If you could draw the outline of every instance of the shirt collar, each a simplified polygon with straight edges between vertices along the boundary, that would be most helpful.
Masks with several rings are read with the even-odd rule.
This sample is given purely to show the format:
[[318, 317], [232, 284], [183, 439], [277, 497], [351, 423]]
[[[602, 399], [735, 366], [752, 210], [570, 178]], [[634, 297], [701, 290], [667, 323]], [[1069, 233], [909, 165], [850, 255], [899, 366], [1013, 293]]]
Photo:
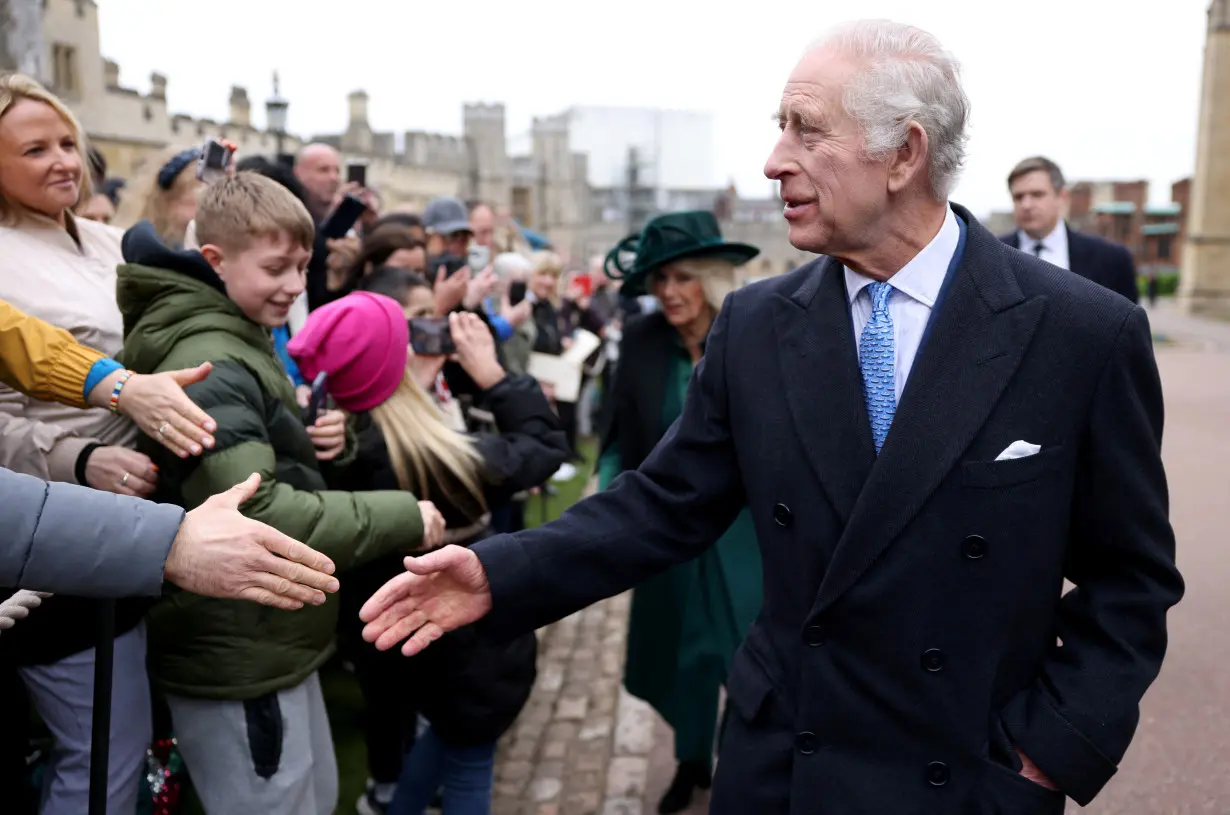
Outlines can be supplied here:
[[[889, 280], [892, 287], [929, 308], [934, 306], [960, 239], [960, 231], [954, 211], [949, 207], [944, 221], [936, 235], [921, 251]], [[853, 302], [862, 290], [875, 280], [843, 266], [849, 300]]]
[[[1040, 241], [1047, 251], [1059, 254], [1066, 250], [1068, 241], [1066, 222], [1061, 219], [1049, 234]], [[1022, 230], [1018, 230], [1018, 246], [1020, 250], [1032, 254], [1038, 241], [1030, 236]]]

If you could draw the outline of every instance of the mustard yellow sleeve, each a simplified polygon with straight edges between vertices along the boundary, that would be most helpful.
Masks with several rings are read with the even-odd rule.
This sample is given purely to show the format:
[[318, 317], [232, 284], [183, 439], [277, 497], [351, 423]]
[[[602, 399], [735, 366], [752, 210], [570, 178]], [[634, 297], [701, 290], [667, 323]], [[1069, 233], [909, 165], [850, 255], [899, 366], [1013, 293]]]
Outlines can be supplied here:
[[83, 408], [88, 406], [84, 398], [84, 386], [92, 366], [106, 355], [93, 349], [80, 345], [70, 333], [24, 313], [0, 299], [0, 381], [30, 397]]

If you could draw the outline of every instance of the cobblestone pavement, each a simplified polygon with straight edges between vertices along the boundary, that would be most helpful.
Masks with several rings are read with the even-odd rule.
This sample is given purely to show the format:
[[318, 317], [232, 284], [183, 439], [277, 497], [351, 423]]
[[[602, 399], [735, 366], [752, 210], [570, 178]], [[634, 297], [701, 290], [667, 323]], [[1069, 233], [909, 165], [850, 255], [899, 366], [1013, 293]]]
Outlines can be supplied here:
[[653, 721], [621, 701], [621, 679], [630, 595], [623, 595], [592, 606], [539, 632], [539, 674], [531, 699], [513, 729], [505, 737], [498, 751], [493, 815], [591, 815], [595, 813], [639, 815], [637, 797], [643, 794], [653, 733]]

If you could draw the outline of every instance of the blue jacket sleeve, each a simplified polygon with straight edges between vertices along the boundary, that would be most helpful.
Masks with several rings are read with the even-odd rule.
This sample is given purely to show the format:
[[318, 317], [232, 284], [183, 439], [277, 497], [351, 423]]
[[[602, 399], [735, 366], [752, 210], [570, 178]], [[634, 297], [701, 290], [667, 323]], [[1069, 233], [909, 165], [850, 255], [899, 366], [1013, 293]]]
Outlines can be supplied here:
[[488, 316], [491, 326], [496, 330], [497, 339], [501, 342], [505, 342], [513, 335], [514, 329], [512, 325], [501, 315], [497, 313], [493, 313], [489, 311]]
[[0, 468], [0, 529], [5, 530], [0, 542], [0, 585], [88, 597], [111, 598], [160, 595], [166, 558], [185, 514], [180, 508], [63, 483], [50, 483]]

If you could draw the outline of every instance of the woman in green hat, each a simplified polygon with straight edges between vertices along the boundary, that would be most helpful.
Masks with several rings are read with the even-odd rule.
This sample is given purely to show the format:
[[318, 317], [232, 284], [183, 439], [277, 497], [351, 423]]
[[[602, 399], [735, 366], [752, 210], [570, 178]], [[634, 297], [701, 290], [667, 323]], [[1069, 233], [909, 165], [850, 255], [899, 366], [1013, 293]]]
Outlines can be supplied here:
[[[623, 280], [622, 295], [654, 294], [661, 309], [629, 322], [623, 334], [613, 388], [603, 405], [603, 450], [599, 467], [601, 488], [608, 486], [621, 471], [638, 468], [681, 412], [691, 373], [703, 354], [706, 337], [726, 294], [734, 288], [735, 268], [760, 253], [754, 246], [724, 242], [714, 215], [705, 211], [664, 214], [649, 222], [639, 234], [628, 237], [607, 256], [605, 270], [609, 277]], [[695, 789], [710, 786], [720, 692], [732, 656], [761, 607], [762, 591], [760, 554], [749, 512], [745, 509], [717, 544], [696, 560], [677, 566], [637, 587], [633, 597], [624, 682], [629, 692], [649, 702], [674, 729], [677, 772], [658, 809], [662, 814], [681, 812], [689, 806]]]

